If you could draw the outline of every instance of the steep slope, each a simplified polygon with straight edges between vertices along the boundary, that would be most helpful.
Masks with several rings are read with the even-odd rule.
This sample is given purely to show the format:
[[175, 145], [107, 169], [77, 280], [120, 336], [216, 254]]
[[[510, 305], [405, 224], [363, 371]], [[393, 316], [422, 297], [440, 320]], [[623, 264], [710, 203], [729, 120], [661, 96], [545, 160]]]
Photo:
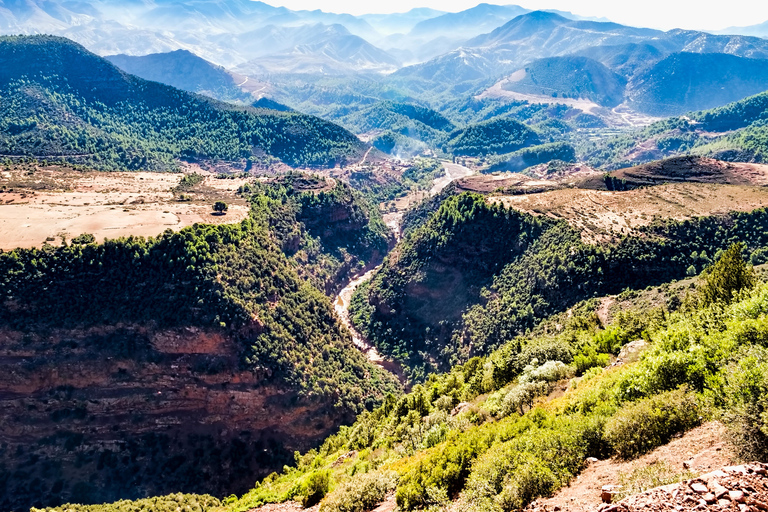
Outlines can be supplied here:
[[333, 165], [348, 158], [354, 159], [365, 150], [362, 143], [350, 133], [335, 125], [310, 116], [237, 107], [192, 95], [164, 85], [146, 81], [120, 71], [110, 63], [88, 52], [80, 46], [65, 39], [43, 36], [7, 37], [0, 39], [0, 83], [5, 99], [0, 107], [3, 121], [0, 131], [0, 155], [60, 159], [104, 169], [171, 169], [177, 159], [194, 160], [216, 159], [242, 162], [265, 154], [279, 158], [289, 165]]
[[658, 116], [676, 115], [695, 110], [702, 110], [722, 105], [768, 90], [768, 60], [739, 57], [733, 55], [704, 53], [674, 53], [652, 66], [642, 71], [631, 79], [627, 92], [628, 105], [637, 110]]
[[[358, 328], [382, 351], [410, 366], [411, 376], [419, 380], [429, 373], [492, 350], [538, 324], [541, 319], [598, 293], [616, 293], [625, 288], [641, 287], [683, 277], [703, 249], [709, 255], [727, 247], [729, 240], [750, 240], [752, 249], [768, 244], [765, 234], [755, 236], [754, 225], [768, 222], [765, 208], [745, 213], [735, 212], [724, 215], [714, 200], [710, 215], [682, 220], [661, 219], [641, 226], [630, 236], [618, 236], [604, 243], [588, 245], [582, 241], [582, 233], [562, 220], [552, 220], [541, 205], [530, 213], [501, 206], [495, 199], [489, 205], [484, 197], [467, 193], [446, 198], [437, 210], [399, 244], [367, 286], [359, 288], [352, 301], [352, 318]], [[525, 201], [525, 196], [511, 196], [510, 205]], [[757, 206], [765, 206], [768, 199], [764, 194]], [[566, 204], [565, 211], [571, 211], [578, 203]], [[574, 222], [582, 220], [578, 213], [571, 213]]]
[[93, 503], [197, 489], [220, 496], [246, 490], [255, 481], [291, 461], [293, 450], [309, 448], [365, 408], [377, 404], [386, 392], [397, 391], [392, 379], [367, 363], [335, 317], [330, 300], [309, 282], [333, 290], [354, 266], [363, 265], [387, 246], [382, 222], [373, 218], [347, 186], [309, 180], [306, 185], [295, 175], [289, 193], [281, 182], [252, 193], [253, 217], [238, 225], [199, 225], [153, 239], [129, 238], [97, 244], [82, 236], [67, 247], [12, 251], [0, 254], [0, 340], [2, 449], [0, 453], [0, 508], [13, 511], [74, 501]]
[[215, 65], [185, 50], [177, 50], [173, 52], [154, 54], [137, 57], [125, 55], [112, 55], [104, 58], [127, 73], [149, 80], [159, 82], [188, 92], [204, 94], [219, 99], [226, 100], [243, 99], [247, 97], [237, 86], [232, 76], [224, 68]]
[[584, 57], [554, 57], [534, 61], [514, 74], [504, 83], [503, 89], [529, 94], [571, 98], [585, 98], [591, 100], [600, 105], [612, 107], [622, 103], [626, 81], [621, 77], [597, 61]]

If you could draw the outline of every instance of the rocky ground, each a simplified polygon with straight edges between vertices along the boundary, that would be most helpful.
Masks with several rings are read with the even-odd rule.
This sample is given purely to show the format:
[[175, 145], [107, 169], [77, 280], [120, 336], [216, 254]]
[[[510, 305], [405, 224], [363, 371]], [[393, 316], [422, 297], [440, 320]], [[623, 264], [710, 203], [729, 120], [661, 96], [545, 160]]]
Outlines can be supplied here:
[[768, 464], [755, 463], [728, 467], [679, 483], [656, 488], [634, 496], [629, 497], [615, 504], [605, 504], [598, 508], [598, 512], [632, 512], [644, 510], [651, 511], [673, 511], [678, 512], [711, 510], [749, 512], [759, 512], [768, 510]]
[[[641, 491], [659, 485], [656, 481], [661, 479], [664, 484], [710, 472], [733, 463], [734, 457], [725, 438], [726, 428], [721, 422], [708, 422], [688, 432], [682, 436], [633, 461], [624, 461], [613, 458], [604, 460], [593, 460], [568, 486], [563, 488], [550, 498], [535, 500], [527, 509], [539, 512], [594, 512], [602, 505], [602, 488], [609, 488], [616, 492], [622, 491], [620, 486], [629, 484]], [[634, 494], [634, 491], [624, 489], [625, 494]]]

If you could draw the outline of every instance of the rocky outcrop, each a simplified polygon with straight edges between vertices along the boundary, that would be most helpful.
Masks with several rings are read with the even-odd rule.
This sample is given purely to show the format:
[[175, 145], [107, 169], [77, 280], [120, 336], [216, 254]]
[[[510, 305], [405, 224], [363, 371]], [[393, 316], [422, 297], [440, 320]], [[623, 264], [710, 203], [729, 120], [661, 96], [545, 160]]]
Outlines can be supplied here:
[[656, 488], [634, 496], [629, 497], [615, 504], [605, 504], [598, 508], [598, 512], [673, 511], [677, 512], [690, 511], [716, 510], [740, 512], [760, 512], [768, 510], [768, 464], [753, 463], [744, 465], [727, 467], [678, 484], [674, 484]]
[[292, 461], [294, 450], [304, 451], [324, 438], [344, 419], [328, 403], [303, 400], [266, 369], [244, 368], [239, 350], [243, 344], [218, 331], [190, 328], [157, 330], [135, 324], [82, 329], [23, 332], [0, 330], [0, 510], [21, 511], [31, 507], [71, 502], [92, 503], [178, 492], [208, 493], [219, 496], [247, 491], [260, 478]]

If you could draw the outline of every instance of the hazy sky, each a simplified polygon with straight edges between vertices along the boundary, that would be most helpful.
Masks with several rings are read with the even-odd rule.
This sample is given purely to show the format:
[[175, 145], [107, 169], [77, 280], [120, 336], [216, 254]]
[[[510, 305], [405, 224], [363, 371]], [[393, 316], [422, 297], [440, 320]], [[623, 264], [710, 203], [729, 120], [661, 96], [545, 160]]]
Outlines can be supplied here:
[[[530, 9], [559, 9], [585, 16], [606, 17], [615, 22], [630, 25], [664, 29], [677, 28], [715, 30], [733, 26], [754, 25], [768, 20], [768, 2], [764, 0], [674, 0], [538, 0], [505, 1], [488, 1], [488, 3], [503, 4], [517, 4]], [[368, 2], [355, 0], [265, 0], [272, 5], [283, 5], [292, 9], [321, 9], [328, 12], [358, 14], [396, 12], [405, 12], [414, 7], [428, 7], [453, 12], [459, 11], [476, 5], [481, 0], [390, 0], [378, 2]]]

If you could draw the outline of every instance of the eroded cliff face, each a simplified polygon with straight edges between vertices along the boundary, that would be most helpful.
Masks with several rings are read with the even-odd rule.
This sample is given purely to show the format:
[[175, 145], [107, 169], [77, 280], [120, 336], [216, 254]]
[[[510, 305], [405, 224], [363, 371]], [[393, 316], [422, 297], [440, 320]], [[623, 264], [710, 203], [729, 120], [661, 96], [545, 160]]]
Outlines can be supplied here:
[[326, 402], [309, 402], [271, 376], [271, 370], [245, 369], [239, 349], [247, 343], [216, 331], [191, 328], [160, 330], [134, 325], [119, 325], [76, 330], [57, 330], [26, 332], [0, 330], [0, 510], [18, 510], [70, 502], [91, 503], [177, 492], [210, 493], [219, 496], [245, 492], [259, 479], [293, 460], [292, 452], [311, 448], [347, 418]]

